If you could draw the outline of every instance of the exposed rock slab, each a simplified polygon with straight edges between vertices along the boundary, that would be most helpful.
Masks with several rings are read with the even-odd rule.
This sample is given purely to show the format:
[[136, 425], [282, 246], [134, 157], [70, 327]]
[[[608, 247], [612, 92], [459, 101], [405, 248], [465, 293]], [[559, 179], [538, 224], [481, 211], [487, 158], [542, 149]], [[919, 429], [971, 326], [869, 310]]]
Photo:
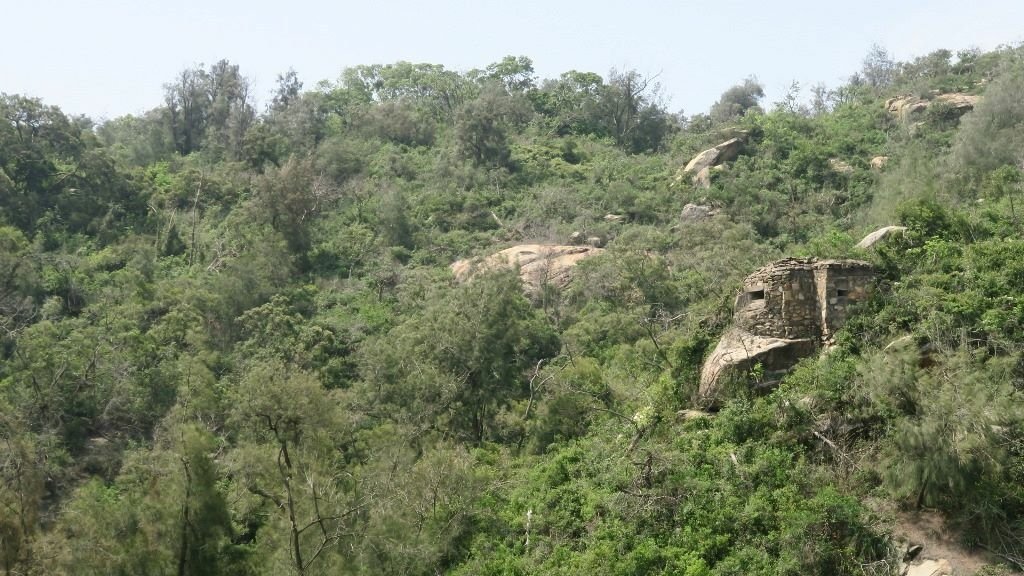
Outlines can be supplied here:
[[896, 236], [901, 236], [906, 233], [907, 228], [902, 226], [891, 226], [886, 226], [874, 231], [863, 238], [855, 247], [865, 249], [869, 249], [880, 243], [884, 242]]
[[699, 395], [701, 403], [707, 405], [715, 404], [722, 384], [728, 375], [741, 375], [760, 364], [765, 386], [777, 380], [778, 376], [794, 366], [800, 359], [814, 352], [817, 343], [809, 338], [786, 339], [756, 335], [740, 328], [732, 328], [724, 334], [702, 368]]
[[744, 142], [742, 138], [736, 137], [723, 142], [712, 148], [703, 151], [690, 160], [688, 164], [677, 174], [675, 182], [679, 182], [686, 176], [690, 176], [692, 184], [706, 188], [710, 185], [710, 173], [712, 168], [724, 162], [735, 160], [743, 146]]
[[827, 260], [787, 258], [766, 265], [745, 279], [743, 289], [737, 296], [734, 309], [733, 326], [724, 335], [702, 368], [699, 394], [704, 404], [713, 404], [728, 373], [742, 375], [760, 362], [759, 381], [754, 381], [754, 385], [770, 385], [781, 374], [793, 367], [800, 359], [831, 343], [835, 334], [845, 323], [850, 305], [865, 298], [874, 283], [874, 271], [870, 263], [854, 260]]
[[930, 100], [925, 100], [913, 95], [904, 95], [888, 99], [885, 104], [889, 113], [904, 120], [924, 111], [933, 103], [937, 102], [949, 105], [961, 115], [972, 110], [981, 100], [981, 96], [960, 93], [939, 94]]
[[703, 151], [693, 158], [684, 168], [684, 172], [689, 173], [693, 173], [698, 172], [703, 169], [711, 167], [736, 158], [743, 144], [743, 140], [739, 138], [732, 138], [711, 148]]
[[838, 158], [832, 158], [828, 161], [831, 169], [835, 172], [841, 174], [848, 175], [854, 173], [854, 167], [847, 162]]
[[684, 207], [680, 214], [680, 220], [684, 222], [696, 222], [710, 219], [718, 212], [710, 206], [688, 203]]
[[711, 185], [711, 166], [703, 168], [694, 175], [691, 181], [694, 186], [701, 189], [709, 189]]
[[962, 114], [972, 110], [981, 101], [981, 96], [959, 93], [949, 93], [936, 96], [932, 102], [939, 102], [947, 104], [951, 106]]
[[530, 244], [524, 244], [511, 247], [486, 257], [475, 259], [465, 259], [454, 262], [450, 267], [457, 281], [465, 282], [481, 272], [505, 268], [518, 267], [521, 279], [529, 291], [539, 291], [543, 285], [553, 285], [563, 288], [571, 282], [573, 269], [581, 260], [602, 253], [603, 249], [591, 246], [581, 246]]
[[923, 111], [928, 107], [928, 102], [912, 95], [904, 95], [887, 99], [885, 103], [887, 111], [891, 114], [900, 118], [906, 118], [913, 114]]
[[688, 421], [697, 420], [705, 418], [712, 418], [713, 414], [705, 411], [690, 409], [685, 409], [677, 412], [676, 415], [677, 420], [684, 421]]
[[953, 570], [948, 560], [943, 559], [933, 560], [929, 559], [916, 564], [909, 565], [905, 576], [952, 576]]

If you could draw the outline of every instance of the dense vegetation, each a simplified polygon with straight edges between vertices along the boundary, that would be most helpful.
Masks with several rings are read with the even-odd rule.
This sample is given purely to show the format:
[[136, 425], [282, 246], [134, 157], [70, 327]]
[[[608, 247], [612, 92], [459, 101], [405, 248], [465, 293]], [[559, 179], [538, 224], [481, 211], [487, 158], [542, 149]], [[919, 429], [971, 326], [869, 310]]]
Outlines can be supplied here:
[[[538, 81], [528, 58], [512, 57], [470, 73], [411, 63], [355, 67], [307, 91], [293, 73], [283, 74], [267, 110], [257, 111], [240, 70], [226, 61], [185, 71], [167, 85], [165, 102], [147, 113], [96, 124], [29, 97], [0, 96], [0, 570], [5, 574], [835, 574], [892, 574], [898, 553], [888, 537], [894, 513], [924, 507], [940, 511], [965, 542], [1020, 568], [1024, 549], [1024, 249], [1019, 211], [1024, 211], [1024, 48], [1008, 47], [987, 53], [941, 51], [901, 64], [875, 49], [848, 83], [768, 105], [754, 78], [737, 84], [705, 115], [669, 114], [653, 81], [633, 71], [577, 72]], [[715, 416], [688, 418], [702, 360], [730, 320], [732, 297], [744, 275], [782, 255], [870, 258], [881, 270], [880, 286], [827, 354], [804, 361], [772, 393], [756, 394], [739, 385]], [[564, 243], [574, 230], [604, 239], [608, 251], [579, 265], [572, 285], [526, 296], [514, 271], [494, 272], [459, 286], [447, 266], [453, 261], [524, 241]], [[674, 176], [695, 153], [742, 132], [746, 150], [704, 190]], [[935, 89], [984, 95], [967, 116], [935, 102], [914, 122], [887, 113], [885, 98], [910, 93], [929, 98]], [[879, 224], [908, 225], [906, 237], [871, 253], [856, 251], [854, 241]], [[680, 221], [679, 212], [690, 201], [717, 208], [711, 220]], [[868, 165], [878, 154], [890, 157], [882, 171]]]

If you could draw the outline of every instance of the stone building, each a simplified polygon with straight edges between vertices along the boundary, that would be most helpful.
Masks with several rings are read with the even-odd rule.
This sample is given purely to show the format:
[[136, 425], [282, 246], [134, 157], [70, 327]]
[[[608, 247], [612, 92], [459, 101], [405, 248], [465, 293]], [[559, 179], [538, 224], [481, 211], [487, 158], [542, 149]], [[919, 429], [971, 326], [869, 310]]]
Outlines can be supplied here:
[[736, 300], [734, 321], [736, 325], [757, 335], [781, 338], [812, 338], [827, 344], [846, 319], [849, 304], [864, 299], [873, 282], [875, 272], [869, 263], [851, 260], [822, 260], [787, 258], [767, 265], [746, 278], [742, 292]]
[[719, 392], [720, 382], [727, 373], [746, 370], [760, 363], [763, 380], [757, 384], [769, 385], [802, 358], [832, 343], [835, 334], [846, 321], [850, 305], [865, 298], [873, 285], [874, 271], [869, 263], [851, 260], [825, 260], [788, 258], [768, 264], [745, 279], [742, 291], [736, 298], [733, 326], [724, 335], [705, 363], [701, 373], [700, 396], [706, 402], [712, 402]]

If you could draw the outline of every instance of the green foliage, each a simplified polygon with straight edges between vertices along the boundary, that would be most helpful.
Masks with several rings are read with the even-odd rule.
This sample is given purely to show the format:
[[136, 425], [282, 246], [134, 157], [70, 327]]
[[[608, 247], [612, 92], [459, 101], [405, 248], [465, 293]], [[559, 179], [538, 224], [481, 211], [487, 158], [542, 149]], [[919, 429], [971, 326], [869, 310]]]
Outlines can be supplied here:
[[525, 384], [526, 371], [538, 362], [557, 353], [557, 336], [522, 294], [519, 280], [514, 274], [503, 272], [484, 277], [454, 291], [451, 296], [430, 304], [421, 313], [410, 317], [366, 349], [361, 371], [372, 393], [373, 411], [423, 428], [441, 427], [474, 442], [501, 438], [505, 432], [497, 428], [495, 418], [499, 410], [528, 393]]
[[481, 166], [510, 168], [510, 154], [507, 132], [511, 129], [523, 124], [527, 121], [529, 112], [524, 99], [507, 94], [495, 85], [484, 88], [479, 97], [462, 107], [456, 120], [455, 129], [456, 144], [460, 154], [467, 159]]
[[249, 101], [249, 81], [241, 76], [238, 65], [233, 65], [226, 60], [221, 60], [206, 70], [201, 67], [182, 71], [173, 83], [165, 85], [165, 118], [177, 153], [184, 155], [203, 150], [215, 158], [237, 159], [241, 157], [246, 133], [254, 122], [255, 112]]
[[711, 118], [718, 122], [728, 122], [741, 117], [751, 111], [759, 110], [758, 106], [760, 101], [764, 96], [763, 86], [754, 78], [747, 78], [740, 84], [735, 85], [724, 92], [716, 103], [711, 107], [710, 114]]
[[0, 95], [0, 185], [0, 219], [30, 234], [42, 229], [54, 234], [67, 233], [87, 233], [101, 241], [108, 241], [120, 235], [119, 227], [137, 222], [146, 207], [143, 198], [131, 191], [124, 175], [118, 172], [106, 151], [98, 145], [87, 120], [68, 118], [55, 106], [45, 106], [40, 100], [18, 96]]
[[962, 129], [957, 132], [953, 152], [953, 159], [960, 171], [975, 184], [986, 173], [1005, 165], [1020, 167], [1024, 158], [1024, 140], [1021, 134], [1021, 127], [1024, 123], [1024, 106], [1018, 96], [1024, 87], [1024, 68], [1019, 64], [1006, 71], [986, 89], [984, 98], [978, 104], [974, 112], [964, 117]]
[[[1024, 422], [1018, 395], [1024, 387], [1024, 244], [1020, 239], [1019, 47], [993, 51], [937, 52], [901, 64], [875, 47], [856, 76], [833, 90], [819, 85], [805, 107], [797, 86], [773, 109], [762, 107], [763, 91], [753, 78], [726, 91], [709, 113], [683, 118], [668, 113], [655, 81], [629, 70], [538, 78], [529, 58], [512, 56], [470, 72], [408, 62], [354, 67], [306, 92], [294, 71], [281, 75], [266, 112], [256, 114], [241, 70], [225, 61], [184, 71], [167, 86], [163, 106], [96, 126], [27, 97], [0, 96], [0, 487], [0, 570], [14, 574], [862, 574], [895, 558], [878, 511], [925, 506], [938, 510], [965, 541], [1017, 559], [1024, 548]], [[760, 364], [736, 378], [715, 415], [692, 410], [703, 361], [732, 319], [735, 291], [751, 271], [780, 256], [855, 257], [875, 262], [880, 279], [871, 299], [857, 305], [828, 353], [805, 359], [772, 391], [750, 389], [766, 377]], [[489, 255], [511, 244], [598, 244], [605, 252], [575, 263], [565, 278], [533, 290], [509, 267], [455, 280], [449, 267], [455, 259]], [[914, 125], [893, 120], [883, 101], [901, 93], [929, 97], [934, 89], [984, 95], [967, 116], [934, 101]], [[697, 153], [735, 136], [745, 141], [739, 157], [722, 164], [705, 190], [673, 176]], [[865, 230], [899, 222], [908, 232], [866, 252], [853, 246]]]

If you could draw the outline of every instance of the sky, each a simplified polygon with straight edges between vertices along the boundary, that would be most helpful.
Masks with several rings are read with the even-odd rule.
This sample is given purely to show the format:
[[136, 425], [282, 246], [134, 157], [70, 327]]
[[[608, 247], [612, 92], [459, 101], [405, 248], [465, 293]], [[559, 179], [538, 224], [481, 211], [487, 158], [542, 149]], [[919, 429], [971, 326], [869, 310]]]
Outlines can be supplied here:
[[926, 2], [793, 0], [634, 0], [627, 2], [607, 0], [362, 0], [358, 2], [335, 0], [0, 0], [4, 50], [0, 55], [0, 93], [33, 95], [72, 114], [85, 114], [96, 120], [143, 112], [161, 104], [164, 85], [183, 69], [226, 59], [238, 65], [253, 84], [260, 109], [268, 100], [278, 75], [292, 67], [309, 89], [322, 80], [335, 80], [347, 66], [402, 61], [438, 63], [455, 70], [479, 69], [508, 55], [528, 55], [540, 77], [553, 77], [572, 69], [606, 74], [612, 68], [656, 76], [670, 112], [704, 113], [725, 89], [753, 75], [765, 86], [767, 105], [779, 101], [795, 80], [806, 90], [818, 83], [836, 87], [858, 69], [872, 45], [880, 45], [901, 61], [942, 49], [991, 48], [1024, 42], [1024, 0], [930, 0]]

